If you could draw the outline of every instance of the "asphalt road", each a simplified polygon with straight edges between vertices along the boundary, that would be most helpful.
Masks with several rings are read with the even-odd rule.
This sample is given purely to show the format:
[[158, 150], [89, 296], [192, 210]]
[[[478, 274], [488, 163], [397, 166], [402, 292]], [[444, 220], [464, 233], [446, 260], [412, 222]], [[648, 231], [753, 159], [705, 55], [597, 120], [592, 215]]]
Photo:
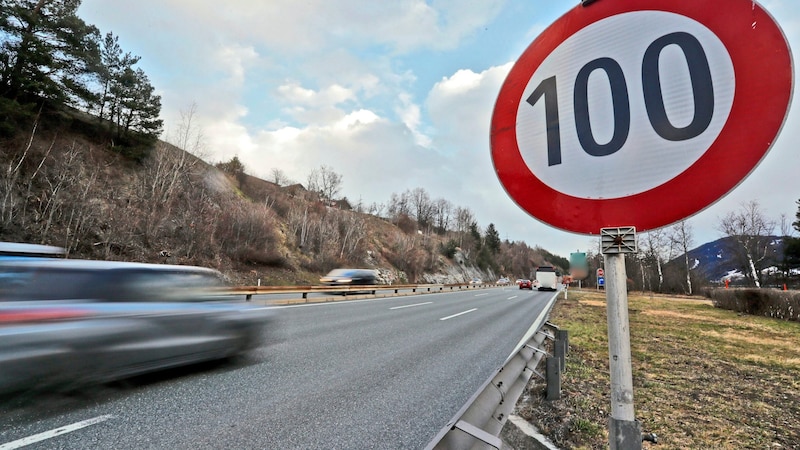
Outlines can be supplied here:
[[73, 394], [48, 394], [7, 400], [0, 405], [0, 450], [9, 450], [36, 439], [25, 449], [247, 449], [419, 449], [426, 445], [512, 352], [553, 292], [521, 291], [515, 287], [279, 307], [274, 329], [263, 346], [237, 361], [196, 366], [105, 385]]

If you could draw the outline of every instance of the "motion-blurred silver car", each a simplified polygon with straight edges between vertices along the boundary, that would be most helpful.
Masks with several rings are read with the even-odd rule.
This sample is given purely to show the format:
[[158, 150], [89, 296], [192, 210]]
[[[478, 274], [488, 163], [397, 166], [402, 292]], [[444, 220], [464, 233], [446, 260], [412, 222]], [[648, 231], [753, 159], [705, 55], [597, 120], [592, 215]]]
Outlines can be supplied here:
[[341, 294], [346, 292], [353, 293], [369, 293], [374, 294], [375, 290], [368, 289], [366, 290], [357, 290], [352, 286], [372, 286], [376, 284], [377, 276], [376, 271], [369, 269], [360, 269], [342, 268], [335, 269], [319, 279], [323, 285], [343, 289], [336, 291], [331, 291], [332, 293]]
[[199, 267], [84, 260], [29, 258], [24, 260], [0, 261], [0, 393], [43, 387], [84, 385], [88, 383], [103, 382], [161, 369], [232, 356], [258, 345], [271, 316], [268, 310], [252, 306], [226, 294], [222, 275], [215, 270]]

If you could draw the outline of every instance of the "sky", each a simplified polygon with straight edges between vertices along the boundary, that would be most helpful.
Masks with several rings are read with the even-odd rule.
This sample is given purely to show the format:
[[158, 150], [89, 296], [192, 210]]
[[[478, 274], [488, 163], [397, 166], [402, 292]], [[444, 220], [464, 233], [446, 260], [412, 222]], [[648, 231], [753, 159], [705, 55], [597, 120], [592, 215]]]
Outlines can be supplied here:
[[[296, 182], [305, 183], [312, 170], [326, 166], [342, 176], [342, 195], [354, 203], [388, 203], [392, 194], [423, 187], [433, 199], [444, 198], [457, 206], [470, 208], [482, 229], [493, 223], [503, 239], [525, 242], [562, 256], [597, 249], [597, 237], [563, 231], [540, 221], [518, 207], [498, 180], [490, 150], [490, 121], [501, 86], [516, 60], [542, 31], [580, 2], [559, 0], [268, 0], [143, 0], [121, 3], [104, 0], [83, 0], [77, 14], [87, 23], [118, 36], [122, 50], [142, 57], [137, 67], [142, 68], [161, 97], [166, 140], [171, 140], [187, 112], [194, 110], [193, 123], [202, 135], [202, 157], [211, 164], [238, 157], [249, 174], [270, 180], [276, 168]], [[745, 180], [718, 202], [689, 218], [696, 246], [723, 237], [716, 228], [721, 217], [755, 199], [769, 218], [778, 222], [782, 214], [794, 221], [800, 197], [799, 104], [794, 97], [784, 128], [767, 155]], [[792, 0], [760, 1], [781, 27], [792, 49], [800, 49], [800, 11]]]

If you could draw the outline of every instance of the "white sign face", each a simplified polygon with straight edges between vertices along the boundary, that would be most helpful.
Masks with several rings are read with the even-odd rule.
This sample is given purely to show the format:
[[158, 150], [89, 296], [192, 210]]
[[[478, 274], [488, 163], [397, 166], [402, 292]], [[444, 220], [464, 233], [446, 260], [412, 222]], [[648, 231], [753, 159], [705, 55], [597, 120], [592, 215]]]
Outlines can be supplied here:
[[[733, 101], [735, 82], [733, 64], [726, 48], [716, 35], [697, 21], [674, 13], [655, 11], [638, 11], [613, 16], [597, 22], [579, 31], [554, 49], [534, 73], [523, 93], [517, 113], [517, 135], [520, 153], [530, 171], [546, 184], [567, 195], [590, 199], [606, 199], [630, 196], [657, 187], [683, 172], [700, 158], [716, 139], [728, 118]], [[548, 147], [547, 96], [557, 96], [560, 148], [557, 152], [541, 150]], [[659, 108], [665, 110], [668, 130], [687, 130], [676, 139], [672, 135], [662, 136], [649, 111]], [[656, 94], [651, 98], [645, 98], [645, 84]], [[695, 104], [698, 93], [707, 104]], [[610, 38], [616, 43], [613, 47], [606, 45]], [[711, 92], [695, 92], [709, 87]], [[579, 138], [578, 130], [584, 131], [583, 139]]]

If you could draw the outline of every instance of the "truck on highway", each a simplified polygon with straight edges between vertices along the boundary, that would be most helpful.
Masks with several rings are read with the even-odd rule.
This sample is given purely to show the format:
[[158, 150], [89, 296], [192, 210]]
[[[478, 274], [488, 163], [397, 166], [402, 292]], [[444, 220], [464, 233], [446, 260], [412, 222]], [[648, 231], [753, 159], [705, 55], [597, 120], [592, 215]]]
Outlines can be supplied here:
[[559, 282], [559, 275], [553, 266], [541, 266], [536, 269], [535, 278], [538, 282], [538, 290], [557, 290], [557, 286]]

